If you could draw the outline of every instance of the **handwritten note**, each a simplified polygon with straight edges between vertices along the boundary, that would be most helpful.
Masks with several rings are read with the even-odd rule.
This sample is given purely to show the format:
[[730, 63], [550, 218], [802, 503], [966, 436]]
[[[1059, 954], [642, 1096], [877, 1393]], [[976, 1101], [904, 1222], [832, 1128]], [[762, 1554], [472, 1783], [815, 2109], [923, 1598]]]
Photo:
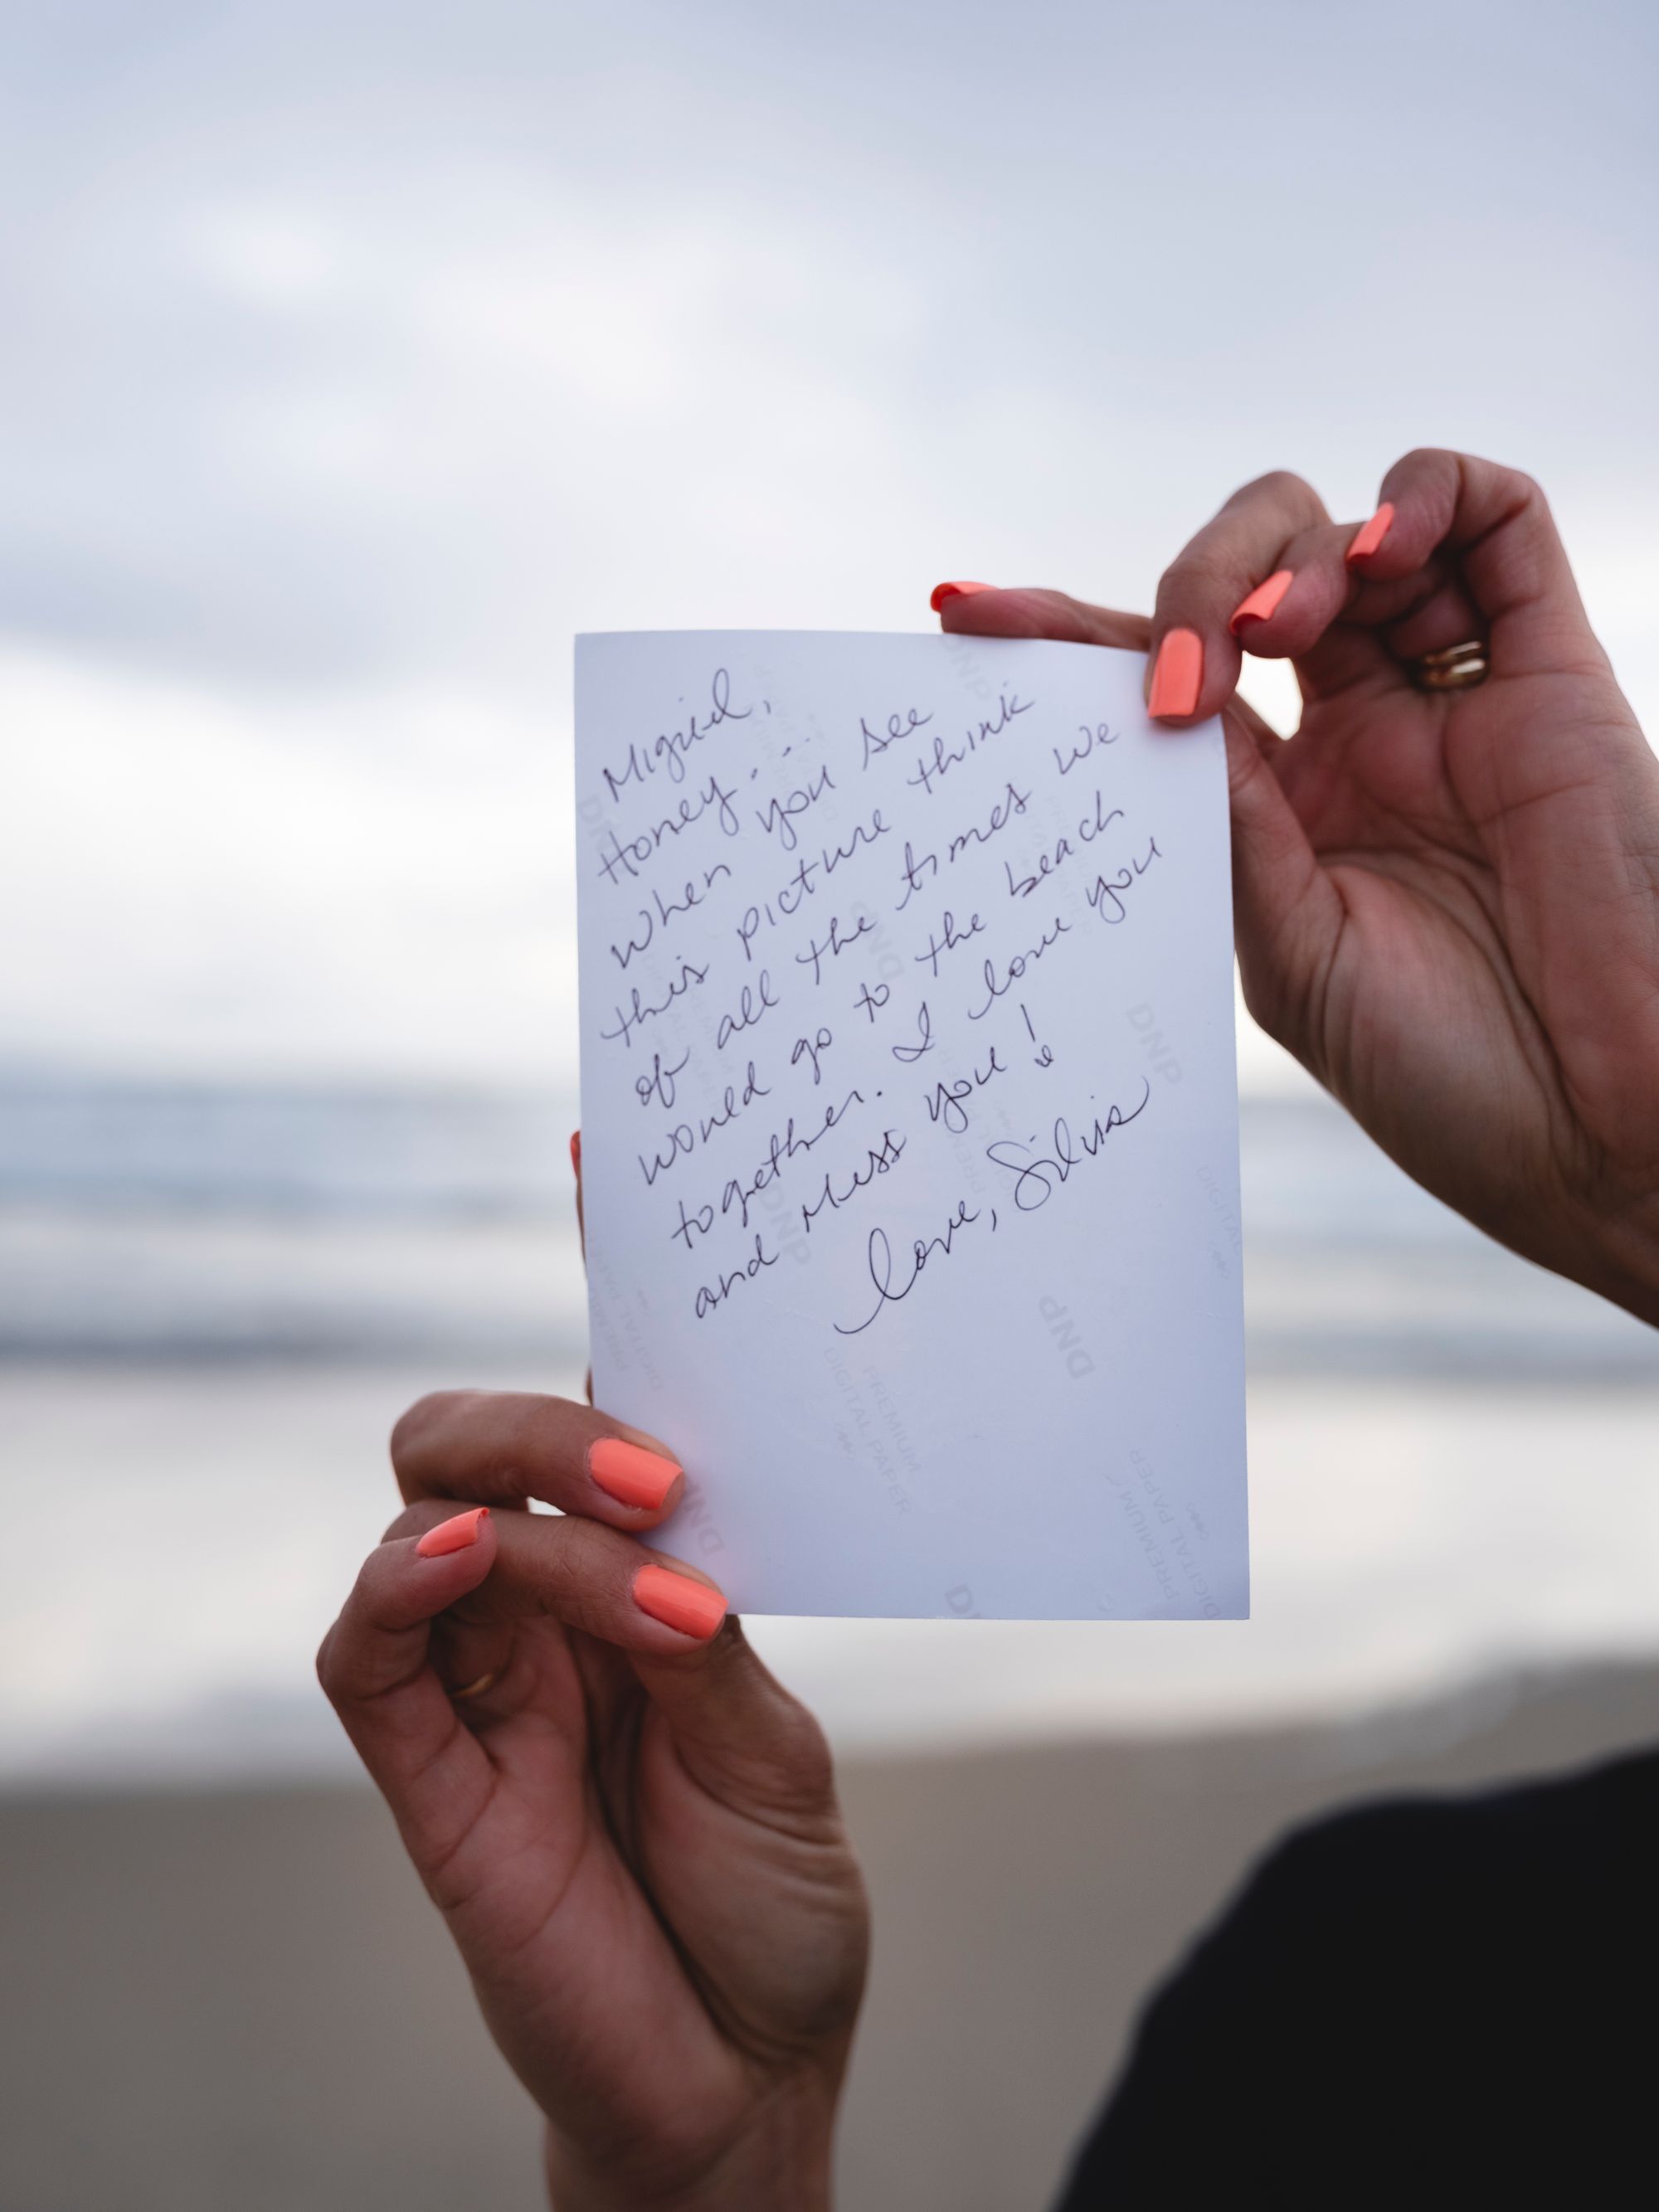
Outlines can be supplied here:
[[688, 633], [590, 635], [578, 641], [576, 745], [584, 1185], [596, 1402], [672, 1442], [688, 1470], [688, 1501], [663, 1541], [710, 1571], [740, 1609], [789, 1613], [1046, 1618], [1237, 1618], [1248, 1611], [1237, 1146], [1225, 772], [1219, 726], [1172, 734], [1145, 717], [1140, 657], [1075, 645], [904, 635]]

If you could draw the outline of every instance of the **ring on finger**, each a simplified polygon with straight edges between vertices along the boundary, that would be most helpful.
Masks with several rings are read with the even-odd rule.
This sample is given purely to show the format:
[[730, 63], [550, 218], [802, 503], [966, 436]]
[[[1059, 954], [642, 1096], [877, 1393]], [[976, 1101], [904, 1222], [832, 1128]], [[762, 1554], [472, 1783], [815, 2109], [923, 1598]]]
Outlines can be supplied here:
[[466, 1686], [450, 1688], [448, 1694], [454, 1702], [468, 1700], [482, 1696], [495, 1685], [501, 1678], [501, 1669], [489, 1669]]
[[1425, 691], [1441, 692], [1471, 688], [1484, 682], [1491, 671], [1485, 641], [1473, 640], [1418, 657], [1410, 664], [1414, 683]]

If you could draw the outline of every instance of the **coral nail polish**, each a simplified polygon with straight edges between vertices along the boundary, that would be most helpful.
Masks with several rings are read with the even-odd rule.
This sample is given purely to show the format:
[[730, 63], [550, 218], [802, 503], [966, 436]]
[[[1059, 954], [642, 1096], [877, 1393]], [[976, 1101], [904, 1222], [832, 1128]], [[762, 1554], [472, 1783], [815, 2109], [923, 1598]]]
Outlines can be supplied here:
[[654, 1565], [646, 1565], [635, 1576], [631, 1591], [636, 1604], [652, 1618], [698, 1640], [708, 1640], [720, 1626], [727, 1611], [726, 1599], [717, 1591], [685, 1576]]
[[1190, 715], [1195, 709], [1203, 679], [1203, 648], [1201, 640], [1194, 631], [1184, 628], [1170, 630], [1163, 638], [1155, 660], [1148, 700], [1148, 712], [1153, 718]]
[[580, 1131], [577, 1130], [572, 1133], [569, 1142], [569, 1147], [573, 1170], [580, 1176]]
[[417, 1554], [426, 1558], [440, 1557], [471, 1547], [477, 1541], [483, 1522], [490, 1516], [488, 1506], [465, 1510], [426, 1532], [419, 1540], [416, 1546]]
[[586, 1455], [588, 1471], [595, 1483], [611, 1497], [626, 1506], [655, 1510], [659, 1507], [682, 1470], [676, 1462], [621, 1438], [604, 1437], [591, 1443]]
[[1349, 563], [1368, 557], [1376, 552], [1388, 535], [1395, 516], [1393, 503], [1384, 501], [1356, 534], [1351, 543], [1345, 557]]
[[1237, 637], [1243, 624], [1251, 622], [1266, 622], [1277, 611], [1293, 580], [1293, 572], [1282, 568], [1255, 588], [1241, 603], [1230, 619], [1230, 631]]
[[944, 581], [935, 586], [930, 597], [930, 607], [937, 614], [949, 598], [957, 595], [969, 595], [997, 587], [984, 583], [969, 580]]

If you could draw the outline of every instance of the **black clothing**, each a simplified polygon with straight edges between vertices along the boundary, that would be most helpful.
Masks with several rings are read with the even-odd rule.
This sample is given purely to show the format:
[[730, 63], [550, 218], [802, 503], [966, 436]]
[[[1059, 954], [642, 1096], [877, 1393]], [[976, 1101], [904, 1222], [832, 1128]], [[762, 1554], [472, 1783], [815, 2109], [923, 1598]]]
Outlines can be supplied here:
[[1060, 2212], [1139, 2212], [1142, 2207], [1391, 2208], [1554, 2206], [1572, 2212], [1659, 2204], [1659, 1753], [1628, 1759], [1579, 1777], [1460, 1801], [1411, 1800], [1353, 1811], [1296, 1832], [1266, 1859], [1231, 1907], [1146, 2008], [1124, 2076], [1082, 2154]]

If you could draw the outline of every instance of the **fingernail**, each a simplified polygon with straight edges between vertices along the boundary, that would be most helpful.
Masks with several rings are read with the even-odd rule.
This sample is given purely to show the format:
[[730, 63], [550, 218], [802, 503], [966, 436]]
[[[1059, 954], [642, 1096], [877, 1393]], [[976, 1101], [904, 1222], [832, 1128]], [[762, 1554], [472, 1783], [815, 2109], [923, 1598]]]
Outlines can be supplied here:
[[726, 1601], [720, 1592], [687, 1577], [652, 1564], [641, 1568], [633, 1581], [632, 1592], [635, 1603], [652, 1618], [698, 1640], [707, 1640], [719, 1628], [727, 1612]]
[[489, 1516], [489, 1507], [481, 1507], [463, 1511], [428, 1531], [418, 1540], [416, 1547], [418, 1555], [427, 1558], [443, 1556], [471, 1547], [477, 1541], [483, 1521]]
[[1293, 572], [1282, 568], [1249, 593], [1236, 610], [1230, 620], [1230, 630], [1235, 637], [1239, 635], [1242, 625], [1250, 621], [1265, 622], [1276, 611], [1293, 580]]
[[1185, 628], [1170, 630], [1163, 639], [1155, 661], [1148, 700], [1148, 713], [1154, 717], [1188, 715], [1194, 711], [1201, 685], [1203, 668], [1203, 643], [1196, 633]]
[[1363, 525], [1352, 541], [1345, 557], [1350, 563], [1374, 554], [1382, 544], [1391, 526], [1395, 514], [1393, 503], [1384, 501], [1370, 519]]
[[682, 1469], [677, 1462], [623, 1439], [608, 1437], [597, 1439], [587, 1447], [587, 1469], [595, 1483], [610, 1496], [627, 1506], [653, 1510], [659, 1508]]
[[572, 1133], [569, 1142], [570, 1155], [574, 1172], [580, 1175], [580, 1131], [577, 1130]]
[[930, 597], [930, 608], [937, 614], [949, 598], [957, 595], [969, 595], [998, 587], [987, 584], [971, 580], [942, 581], [935, 586]]

